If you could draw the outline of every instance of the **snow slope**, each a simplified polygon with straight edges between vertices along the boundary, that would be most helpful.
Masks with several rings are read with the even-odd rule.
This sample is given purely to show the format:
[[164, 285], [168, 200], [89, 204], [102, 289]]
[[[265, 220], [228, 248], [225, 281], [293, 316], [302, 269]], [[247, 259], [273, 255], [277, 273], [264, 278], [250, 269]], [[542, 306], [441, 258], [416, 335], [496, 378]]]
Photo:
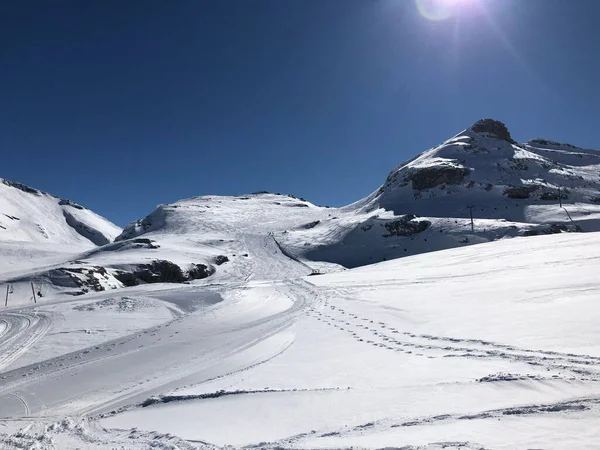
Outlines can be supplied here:
[[68, 200], [60, 199], [54, 196], [22, 184], [0, 179], [0, 242], [30, 242], [54, 244], [64, 244], [88, 246], [95, 245], [103, 245], [112, 241], [120, 232], [120, 228], [91, 211]]
[[[598, 443], [600, 352], [597, 264], [600, 233], [553, 235], [509, 240], [420, 255], [328, 275], [304, 277], [305, 269], [279, 252], [265, 253], [255, 264], [248, 281], [193, 285], [147, 285], [129, 288], [127, 297], [176, 306], [183, 314], [131, 334], [140, 316], [123, 311], [123, 323], [108, 323], [100, 305], [119, 309], [115, 291], [90, 294], [83, 299], [57, 299], [36, 307], [13, 309], [0, 315], [1, 321], [14, 323], [26, 314], [45, 321], [43, 338], [38, 324], [19, 326], [19, 337], [35, 341], [20, 355], [22, 346], [5, 343], [3, 354], [13, 355], [0, 375], [0, 441], [5, 448], [89, 449], [118, 448], [217, 448], [225, 445], [270, 448], [377, 448], [385, 447], [471, 449], [593, 449]], [[86, 328], [105, 327], [123, 332], [84, 348], [66, 334], [62, 341], [53, 341], [72, 346], [45, 356], [40, 347], [57, 322], [69, 330], [84, 311], [88, 311]], [[201, 301], [207, 295], [218, 295], [220, 300]]]
[[[113, 243], [79, 252], [68, 259], [57, 259], [55, 263], [41, 264], [34, 269], [28, 264], [21, 271], [16, 267], [5, 273], [0, 273], [0, 290], [9, 284], [11, 291], [10, 304], [26, 304], [32, 301], [31, 282], [43, 295], [42, 302], [57, 295], [74, 295], [114, 289], [151, 282], [238, 283], [255, 279], [292, 277], [311, 274], [314, 266], [324, 270], [342, 270], [338, 265], [325, 263], [309, 265], [290, 256], [278, 241], [288, 230], [330, 216], [330, 210], [291, 196], [274, 194], [257, 194], [248, 196], [230, 197], [206, 196], [182, 200], [169, 205], [161, 205], [145, 219], [130, 224]], [[263, 259], [273, 259], [272, 255], [279, 255], [277, 267], [263, 266]]]

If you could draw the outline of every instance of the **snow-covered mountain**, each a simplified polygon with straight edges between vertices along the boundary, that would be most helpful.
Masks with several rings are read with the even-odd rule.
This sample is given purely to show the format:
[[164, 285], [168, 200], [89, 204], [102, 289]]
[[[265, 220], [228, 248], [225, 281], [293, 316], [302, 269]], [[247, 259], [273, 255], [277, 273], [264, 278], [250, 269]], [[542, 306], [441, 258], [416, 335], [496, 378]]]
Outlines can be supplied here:
[[[440, 145], [423, 153], [394, 169], [380, 188], [364, 199], [342, 208], [324, 208], [293, 198], [266, 193], [237, 197], [198, 197], [160, 207], [146, 218], [129, 225], [117, 241], [146, 236], [166, 243], [178, 236], [196, 236], [196, 244], [218, 233], [208, 244], [222, 253], [253, 253], [243, 246], [249, 235], [273, 238], [281, 251], [316, 270], [333, 270], [324, 263], [353, 267], [416, 254], [512, 237], [565, 232], [600, 230], [600, 153], [542, 139], [532, 140], [524, 144], [515, 143], [504, 123], [484, 118]], [[211, 261], [195, 254], [205, 265]]]
[[[131, 223], [117, 237], [117, 228], [91, 212], [70, 203], [19, 185], [5, 187], [14, 196], [26, 197], [31, 205], [29, 214], [21, 214], [31, 225], [25, 229], [39, 238], [38, 211], [55, 208], [56, 212], [45, 214], [43, 225], [46, 235], [73, 236], [77, 239], [86, 239], [80, 233], [104, 245], [49, 265], [35, 275], [36, 282], [51, 291], [58, 290], [79, 293], [156, 282], [185, 282], [210, 277], [212, 282], [246, 281], [250, 277], [270, 278], [256, 263], [270, 253], [285, 254], [277, 274], [292, 273], [331, 272], [417, 254], [514, 237], [571, 232], [600, 230], [600, 153], [540, 139], [521, 144], [515, 143], [504, 123], [485, 118], [436, 147], [395, 168], [380, 188], [365, 198], [343, 208], [320, 207], [293, 196], [264, 192], [234, 197], [212, 196], [195, 197], [159, 207], [145, 218]], [[27, 291], [31, 273], [12, 273], [5, 280]], [[4, 221], [11, 221], [16, 212], [6, 212]], [[22, 208], [25, 203], [19, 198], [14, 204]]]
[[[383, 208], [399, 214], [409, 213], [434, 217], [469, 217], [471, 206], [474, 217], [532, 223], [546, 222], [546, 218], [539, 219], [546, 206], [559, 204], [559, 195], [565, 204], [600, 205], [600, 152], [581, 149], [568, 144], [562, 144], [542, 139], [535, 139], [522, 144], [516, 143], [503, 123], [490, 119], [483, 119], [440, 145], [421, 154], [393, 170], [379, 190], [362, 202], [365, 208]], [[573, 220], [581, 224], [587, 221], [586, 217], [577, 217]]]
[[69, 200], [62, 199], [17, 182], [0, 179], [0, 242], [36, 242], [53, 244], [102, 245], [112, 242], [122, 230], [106, 219], [83, 207]]
[[[504, 123], [490, 119], [483, 119], [440, 145], [424, 152], [394, 169], [380, 188], [365, 198], [336, 212], [334, 217], [323, 221], [310, 230], [296, 230], [283, 241], [297, 257], [334, 262], [350, 268], [384, 260], [511, 237], [577, 231], [600, 231], [600, 152], [536, 138], [524, 144], [515, 143]], [[334, 235], [335, 239], [324, 242], [320, 237]]]

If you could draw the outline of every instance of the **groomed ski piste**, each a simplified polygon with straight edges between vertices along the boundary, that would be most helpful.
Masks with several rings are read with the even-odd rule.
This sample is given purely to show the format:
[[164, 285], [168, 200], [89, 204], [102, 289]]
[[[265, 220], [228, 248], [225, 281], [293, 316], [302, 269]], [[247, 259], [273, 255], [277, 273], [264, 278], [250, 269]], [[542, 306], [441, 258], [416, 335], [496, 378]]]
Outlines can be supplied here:
[[[452, 214], [463, 200], [437, 217], [428, 210], [409, 220], [382, 208], [381, 191], [347, 208], [323, 208], [290, 196], [258, 194], [236, 197], [197, 197], [161, 206], [145, 219], [129, 225], [115, 241], [98, 247], [73, 235], [68, 245], [52, 239], [4, 240], [0, 243], [0, 294], [8, 293], [8, 306], [0, 305], [0, 449], [89, 449], [382, 449], [597, 449], [600, 441], [600, 283], [598, 279], [600, 232], [521, 235], [557, 221], [590, 229], [596, 222], [597, 206], [578, 197], [565, 200], [571, 220], [556, 203], [534, 204], [533, 200], [493, 198], [495, 207], [515, 205], [513, 218], [475, 217], [475, 233], [466, 217]], [[123, 274], [147, 277], [153, 261], [173, 261], [185, 274], [205, 268], [198, 277], [175, 283], [123, 283]], [[409, 256], [348, 269], [333, 261], [331, 248], [339, 250], [340, 260], [366, 262], [372, 256], [408, 250]], [[411, 233], [391, 236], [385, 221], [399, 221]], [[474, 187], [451, 185], [473, 197]], [[71, 231], [53, 219], [62, 237]], [[458, 192], [445, 198], [446, 205], [462, 193]], [[430, 222], [424, 230], [418, 221]]]

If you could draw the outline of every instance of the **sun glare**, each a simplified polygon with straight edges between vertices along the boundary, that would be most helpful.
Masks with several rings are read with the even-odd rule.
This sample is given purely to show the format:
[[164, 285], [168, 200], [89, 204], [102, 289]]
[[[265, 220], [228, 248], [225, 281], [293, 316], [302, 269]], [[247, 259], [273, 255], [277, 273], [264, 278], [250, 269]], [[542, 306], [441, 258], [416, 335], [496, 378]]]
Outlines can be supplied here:
[[452, 17], [457, 13], [459, 8], [475, 0], [415, 0], [418, 11], [425, 18], [434, 21], [440, 21], [448, 19]]

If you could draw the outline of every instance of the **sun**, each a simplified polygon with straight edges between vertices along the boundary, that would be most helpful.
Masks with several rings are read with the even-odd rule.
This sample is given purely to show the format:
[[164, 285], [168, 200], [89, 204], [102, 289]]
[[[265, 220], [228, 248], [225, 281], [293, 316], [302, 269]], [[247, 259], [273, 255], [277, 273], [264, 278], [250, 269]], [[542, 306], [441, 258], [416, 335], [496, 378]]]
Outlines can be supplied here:
[[418, 11], [425, 18], [434, 21], [440, 21], [448, 19], [454, 16], [460, 8], [465, 6], [470, 3], [472, 3], [476, 0], [415, 0]]

